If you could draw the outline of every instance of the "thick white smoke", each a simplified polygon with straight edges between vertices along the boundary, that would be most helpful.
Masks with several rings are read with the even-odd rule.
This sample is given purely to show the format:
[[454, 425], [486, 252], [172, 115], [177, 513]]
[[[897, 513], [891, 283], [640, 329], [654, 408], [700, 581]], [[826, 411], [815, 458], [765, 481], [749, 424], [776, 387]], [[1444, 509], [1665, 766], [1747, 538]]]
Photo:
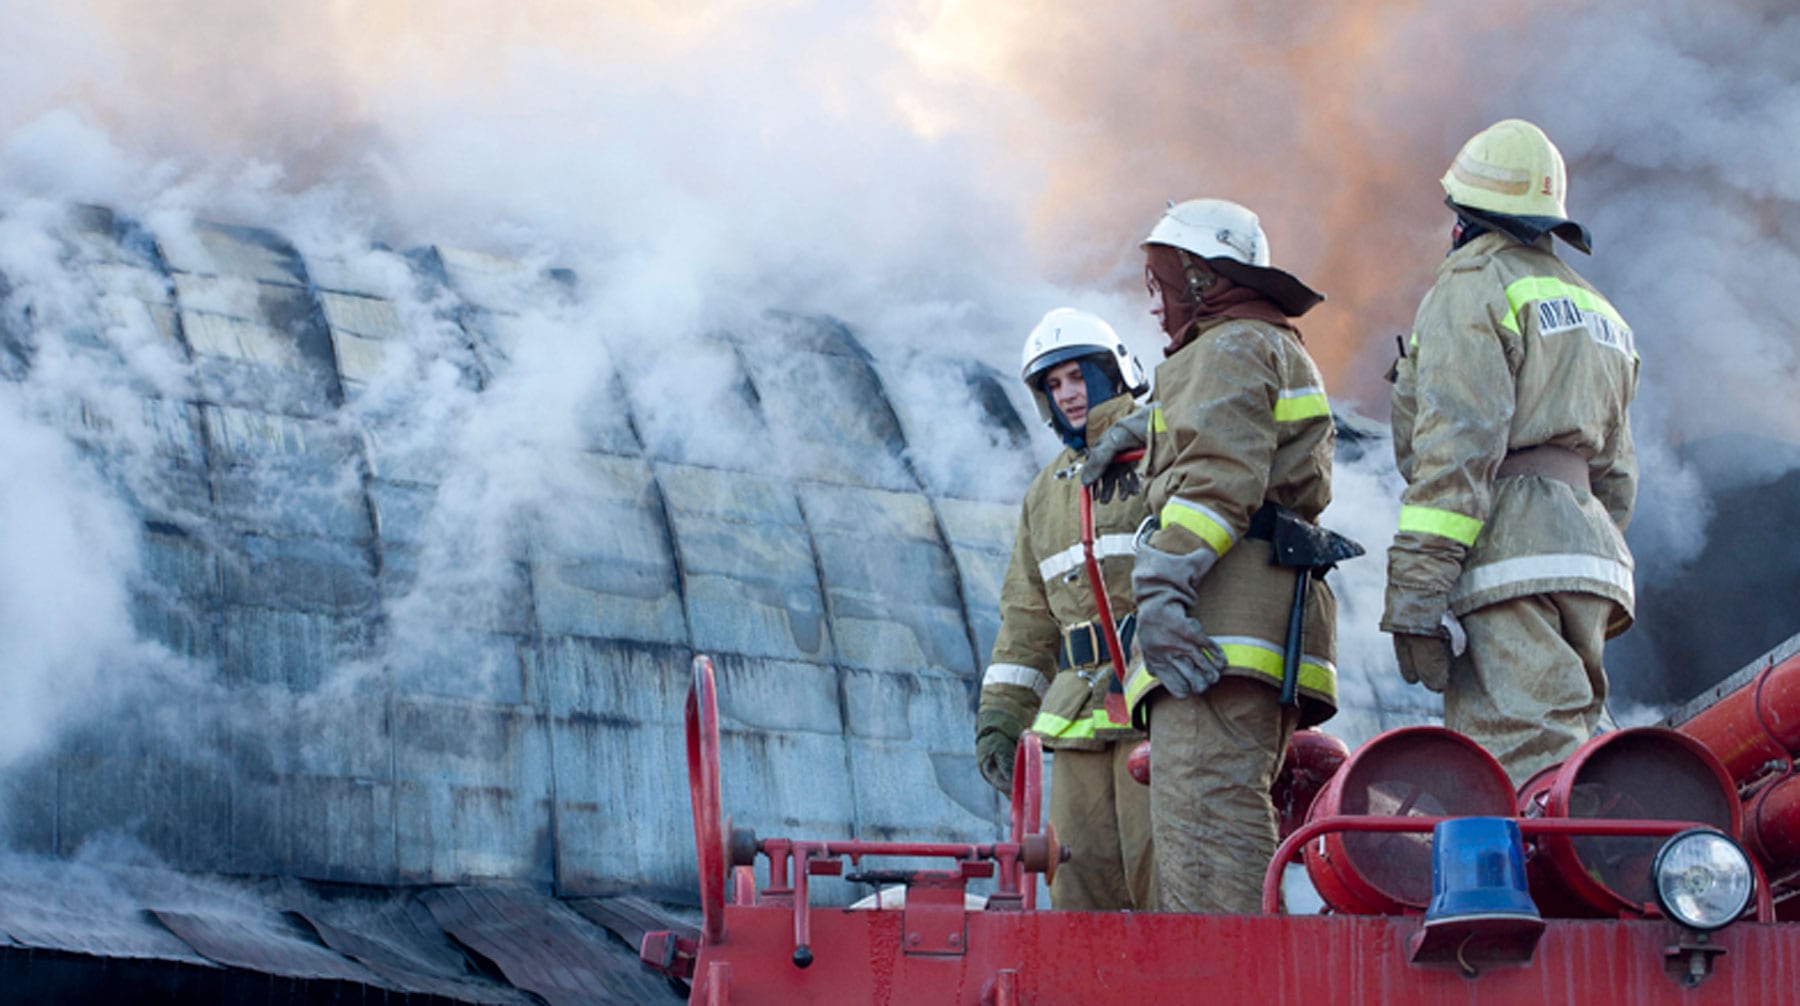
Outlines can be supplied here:
[[[1217, 3], [983, 5], [957, 2], [640, 4], [330, 3], [91, 0], [8, 10], [15, 55], [0, 65], [0, 269], [14, 282], [13, 309], [93, 304], [91, 291], [59, 290], [50, 218], [74, 201], [114, 206], [175, 252], [197, 253], [196, 220], [230, 220], [279, 231], [311, 261], [343, 260], [361, 276], [385, 276], [410, 336], [409, 353], [350, 406], [345, 426], [378, 415], [395, 452], [457, 472], [437, 495], [438, 534], [422, 556], [438, 592], [414, 603], [484, 605], [520, 517], [554, 510], [558, 452], [578, 450], [611, 391], [595, 375], [626, 370], [646, 440], [685, 443], [700, 460], [766, 449], [739, 430], [696, 422], [729, 379], [707, 350], [709, 332], [744, 325], [770, 307], [831, 313], [851, 323], [878, 357], [909, 428], [915, 471], [974, 495], [1003, 494], [1010, 445], [979, 425], [941, 361], [972, 356], [1010, 376], [1021, 336], [1044, 310], [1066, 302], [1101, 311], [1153, 365], [1159, 341], [1144, 307], [1135, 242], [1167, 199], [1217, 193], [1259, 208], [1282, 260], [1333, 297], [1304, 326], [1341, 402], [1384, 416], [1382, 370], [1445, 243], [1436, 177], [1466, 135], [1508, 114], [1539, 120], [1570, 157], [1573, 212], [1598, 232], [1598, 255], [1580, 266], [1633, 320], [1646, 361], [1637, 419], [1645, 489], [1637, 541], [1641, 576], [1668, 577], [1700, 549], [1701, 484], [1675, 451], [1696, 437], [1746, 428], [1795, 441], [1793, 307], [1778, 294], [1793, 273], [1800, 129], [1798, 18], [1775, 3], [1413, 4], [1366, 0], [1292, 14]], [[37, 566], [79, 572], [96, 631], [0, 640], [39, 655], [5, 664], [6, 683], [39, 681], [63, 666], [96, 668], [132, 637], [121, 601], [137, 581], [130, 516], [81, 459], [47, 439], [46, 410], [140, 382], [178, 397], [185, 373], [144, 338], [100, 370], [39, 356], [8, 417], [20, 475], [1, 518], [56, 520], [83, 530], [32, 536], [31, 567], [9, 566], [0, 588], [4, 624], [44, 625], [23, 606]], [[517, 317], [506, 378], [478, 395], [459, 380], [440, 308], [376, 242], [398, 249], [437, 242], [575, 270], [573, 294], [526, 283], [494, 293]], [[1394, 486], [1378, 459], [1342, 478], [1329, 521], [1359, 536], [1372, 554], [1341, 573], [1347, 661], [1386, 660], [1372, 628]]]

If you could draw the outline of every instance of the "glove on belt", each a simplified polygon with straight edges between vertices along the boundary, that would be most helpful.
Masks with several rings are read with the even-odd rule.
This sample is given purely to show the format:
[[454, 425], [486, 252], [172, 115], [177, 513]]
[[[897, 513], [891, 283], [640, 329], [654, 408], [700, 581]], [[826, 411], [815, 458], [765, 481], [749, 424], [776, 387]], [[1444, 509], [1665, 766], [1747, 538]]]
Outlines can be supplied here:
[[1138, 551], [1132, 579], [1137, 609], [1137, 638], [1147, 669], [1173, 697], [1183, 698], [1203, 692], [1218, 680], [1227, 665], [1225, 654], [1190, 613], [1197, 596], [1197, 585], [1218, 558], [1209, 548], [1184, 555], [1175, 555], [1144, 545]]
[[1145, 406], [1123, 417], [1111, 425], [1089, 448], [1087, 457], [1081, 468], [1080, 478], [1083, 485], [1092, 487], [1095, 500], [1101, 503], [1110, 502], [1115, 496], [1122, 498], [1136, 494], [1141, 487], [1135, 464], [1113, 463], [1119, 454], [1142, 449], [1147, 445], [1150, 418], [1153, 407]]

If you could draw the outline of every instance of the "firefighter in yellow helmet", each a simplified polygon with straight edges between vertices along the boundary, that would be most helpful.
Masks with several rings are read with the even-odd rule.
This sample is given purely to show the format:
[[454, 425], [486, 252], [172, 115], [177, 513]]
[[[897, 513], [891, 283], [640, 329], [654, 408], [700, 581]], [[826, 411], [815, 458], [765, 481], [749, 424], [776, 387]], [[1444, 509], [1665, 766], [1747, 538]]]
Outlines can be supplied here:
[[1148, 508], [1161, 525], [1139, 541], [1133, 578], [1138, 624], [1126, 693], [1135, 717], [1146, 720], [1151, 736], [1151, 803], [1160, 911], [1253, 913], [1259, 910], [1262, 878], [1277, 845], [1277, 819], [1269, 791], [1295, 727], [1324, 721], [1336, 710], [1335, 599], [1321, 579], [1305, 595], [1296, 706], [1278, 703], [1299, 572], [1274, 563], [1271, 527], [1283, 514], [1310, 529], [1329, 501], [1335, 430], [1320, 374], [1293, 322], [1323, 298], [1295, 277], [1270, 265], [1268, 243], [1256, 215], [1241, 205], [1214, 198], [1172, 204], [1143, 241], [1153, 308], [1169, 341], [1157, 373], [1153, 406], [1142, 421], [1118, 424], [1096, 443], [1082, 477], [1108, 492], [1115, 479], [1130, 483], [1130, 470], [1112, 462], [1116, 454], [1142, 444], [1148, 449], [1140, 465]]
[[[1055, 908], [1075, 910], [1147, 910], [1152, 890], [1148, 789], [1128, 775], [1127, 758], [1143, 732], [1108, 720], [1104, 699], [1117, 680], [1102, 632], [1083, 553], [1078, 507], [1081, 484], [1073, 475], [1089, 440], [1135, 407], [1134, 398], [1147, 390], [1143, 369], [1106, 321], [1086, 312], [1063, 307], [1049, 312], [1025, 340], [1021, 373], [1043, 417], [1067, 446], [1032, 482], [1023, 501], [1013, 556], [1002, 588], [1000, 628], [980, 694], [976, 746], [982, 775], [1004, 794], [1010, 792], [1017, 738], [1029, 726], [1053, 753], [1049, 817], [1061, 841], [1071, 846], [1072, 858], [1057, 870], [1050, 893]], [[1145, 516], [1142, 498], [1123, 498], [1094, 507], [1094, 545], [1114, 616], [1127, 643], [1132, 633], [1130, 576], [1133, 534]]]
[[[1635, 393], [1639, 363], [1631, 330], [1611, 303], [1553, 253], [1552, 234], [1588, 253], [1590, 235], [1565, 212], [1565, 163], [1547, 136], [1530, 122], [1514, 119], [1492, 125], [1468, 141], [1441, 180], [1455, 217], [1451, 249], [1425, 296], [1394, 372], [1392, 423], [1396, 459], [1407, 484], [1390, 562], [1382, 629], [1391, 633], [1405, 680], [1444, 693], [1446, 724], [1487, 746], [1517, 782], [1567, 757], [1594, 730], [1608, 688], [1601, 657], [1604, 640], [1629, 626], [1633, 612], [1633, 563], [1623, 535], [1634, 501], [1637, 474], [1627, 408]], [[1466, 637], [1466, 649], [1454, 653], [1453, 627]]]

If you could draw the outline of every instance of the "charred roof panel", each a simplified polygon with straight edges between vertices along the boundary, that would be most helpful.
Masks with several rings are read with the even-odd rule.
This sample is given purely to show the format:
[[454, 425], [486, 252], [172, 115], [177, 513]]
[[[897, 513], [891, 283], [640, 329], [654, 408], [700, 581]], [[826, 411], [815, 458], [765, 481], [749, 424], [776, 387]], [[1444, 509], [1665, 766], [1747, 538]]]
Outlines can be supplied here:
[[538, 623], [544, 634], [574, 634], [670, 643], [686, 643], [687, 633], [676, 566], [658, 492], [649, 464], [643, 460], [591, 454], [571, 454], [563, 462], [566, 494], [555, 511], [540, 513], [533, 530], [532, 568]]
[[903, 460], [906, 441], [879, 378], [861, 347], [841, 324], [831, 320], [786, 315], [774, 317], [755, 327], [739, 349], [770, 428], [775, 431], [787, 466], [793, 474], [835, 483], [914, 491], [920, 487]]
[[451, 942], [424, 905], [415, 899], [355, 897], [343, 894], [331, 898], [321, 897], [300, 884], [285, 884], [279, 896], [281, 903], [308, 925], [329, 948], [365, 966], [398, 989], [421, 991], [460, 1001], [525, 1006], [538, 1001], [526, 993], [496, 986], [473, 968], [468, 957]]
[[593, 892], [637, 885], [679, 890], [683, 882], [682, 864], [664, 851], [692, 841], [688, 810], [685, 759], [672, 756], [686, 748], [681, 708], [686, 694], [680, 670], [689, 664], [692, 654], [684, 648], [572, 637], [548, 640], [528, 668], [528, 690], [534, 704], [547, 711], [554, 784], [557, 882], [562, 889]]
[[101, 957], [166, 960], [211, 967], [211, 963], [199, 955], [186, 943], [145, 914], [128, 892], [121, 889], [113, 878], [95, 871], [49, 873], [33, 877], [12, 869], [5, 884], [0, 884], [0, 930], [17, 945], [39, 949], [59, 950]]
[[601, 1002], [644, 1003], [663, 1001], [670, 995], [667, 984], [638, 965], [635, 953], [561, 903], [528, 890], [458, 888], [427, 892], [420, 897], [440, 925], [460, 942], [493, 963], [512, 982], [556, 1006]]
[[833, 630], [841, 660], [850, 666], [898, 669], [942, 668], [965, 674], [975, 673], [955, 566], [939, 536], [930, 503], [920, 495], [805, 484], [800, 495], [819, 558]]
[[172, 270], [225, 276], [304, 287], [307, 282], [305, 265], [289, 243], [277, 233], [265, 229], [222, 224], [200, 223], [191, 231], [175, 235], [166, 235], [158, 243], [162, 258]]
[[703, 651], [806, 660], [830, 659], [833, 651], [826, 627], [817, 566], [792, 491], [769, 480], [747, 475], [665, 464], [658, 468], [681, 561], [684, 591], [693, 645]]
[[385, 985], [372, 971], [308, 939], [299, 928], [279, 916], [248, 913], [219, 914], [152, 908], [152, 914], [182, 940], [216, 963], [283, 977], [302, 979], [330, 979], [380, 987]]
[[984, 667], [998, 634], [1000, 619], [1000, 594], [1011, 558], [1011, 544], [1019, 515], [1018, 504], [940, 498], [934, 503], [956, 564], [966, 616], [975, 638], [977, 664]]
[[543, 882], [552, 879], [550, 812], [552, 795], [547, 731], [542, 717], [530, 707], [419, 697], [395, 699], [393, 711], [396, 840], [399, 872], [407, 880], [443, 882], [475, 877], [506, 877]]

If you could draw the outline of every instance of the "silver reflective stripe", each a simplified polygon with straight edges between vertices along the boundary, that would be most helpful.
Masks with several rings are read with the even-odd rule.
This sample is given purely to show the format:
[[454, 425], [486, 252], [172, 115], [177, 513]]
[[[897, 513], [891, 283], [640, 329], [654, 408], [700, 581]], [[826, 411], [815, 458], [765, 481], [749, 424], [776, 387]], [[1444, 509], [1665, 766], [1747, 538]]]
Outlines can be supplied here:
[[981, 683], [983, 687], [999, 684], [1013, 685], [1032, 689], [1041, 699], [1050, 685], [1049, 679], [1041, 672], [1031, 667], [1013, 664], [997, 663], [988, 666]]
[[[1079, 543], [1043, 559], [1039, 564], [1040, 579], [1047, 582], [1082, 566], [1084, 562], [1083, 548]], [[1133, 555], [1135, 551], [1135, 536], [1131, 534], [1104, 534], [1096, 540], [1094, 545], [1096, 560], [1102, 560], [1112, 557]]]
[[1633, 571], [1628, 565], [1604, 557], [1586, 554], [1547, 554], [1520, 557], [1477, 566], [1466, 570], [1450, 593], [1452, 603], [1492, 589], [1518, 583], [1554, 579], [1581, 579], [1617, 587], [1629, 598], [1634, 598]]

